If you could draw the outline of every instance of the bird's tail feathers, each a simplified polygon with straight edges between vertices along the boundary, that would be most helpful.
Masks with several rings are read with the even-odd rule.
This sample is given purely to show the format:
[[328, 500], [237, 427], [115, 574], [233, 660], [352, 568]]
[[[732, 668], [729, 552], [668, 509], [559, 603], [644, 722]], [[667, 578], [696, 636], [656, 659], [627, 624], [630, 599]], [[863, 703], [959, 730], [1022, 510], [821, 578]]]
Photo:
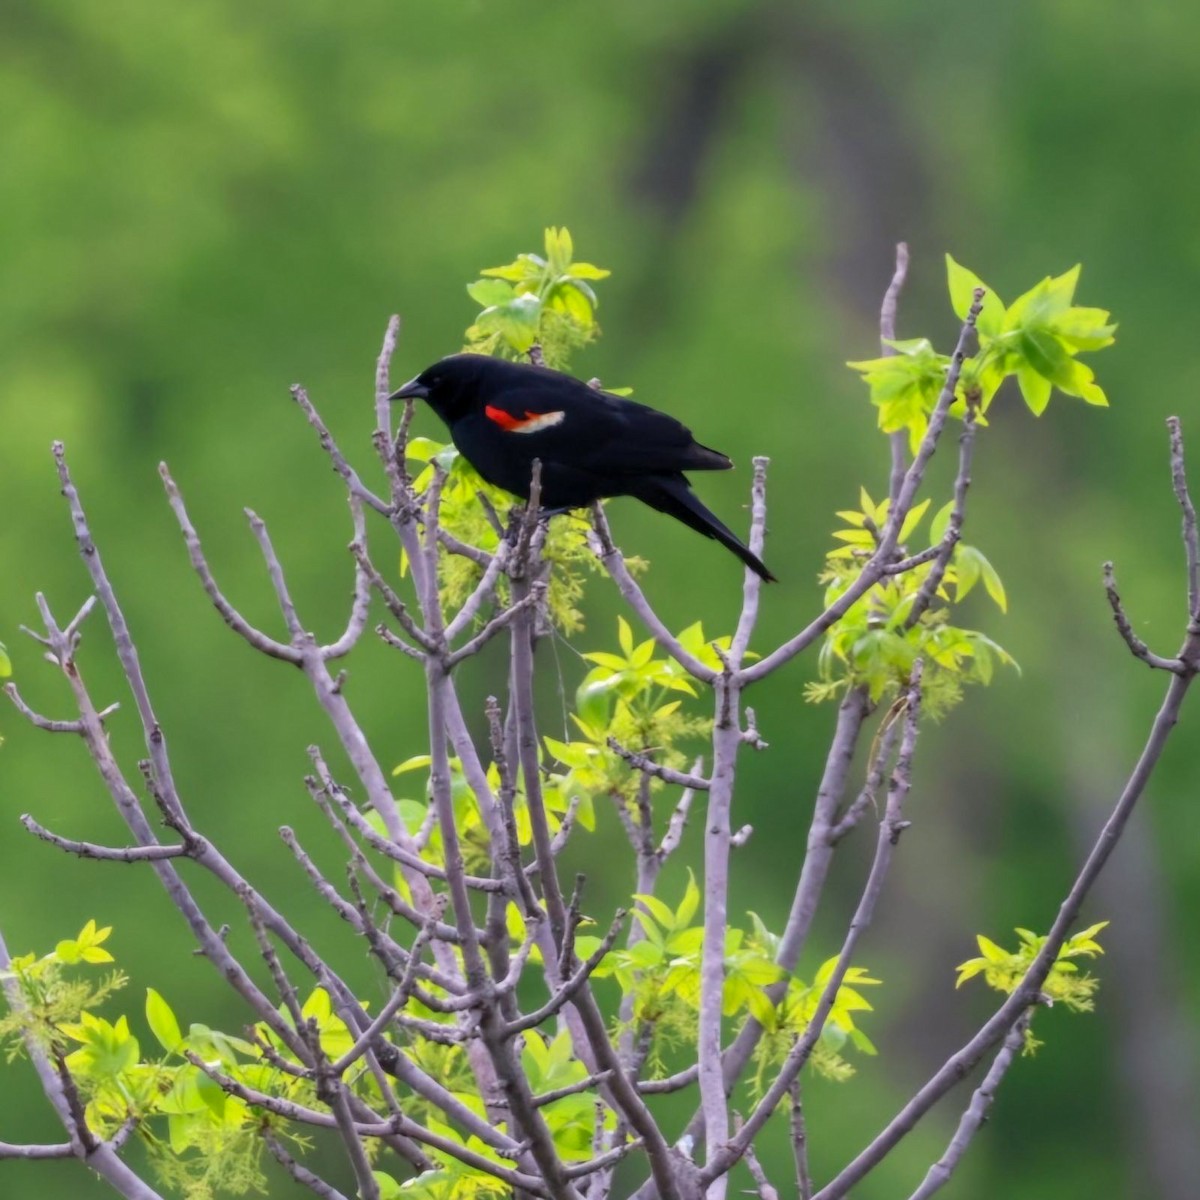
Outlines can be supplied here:
[[672, 516], [691, 528], [719, 542], [730, 550], [765, 581], [771, 582], [777, 580], [763, 562], [694, 495], [684, 476], [650, 478], [631, 493], [651, 507]]

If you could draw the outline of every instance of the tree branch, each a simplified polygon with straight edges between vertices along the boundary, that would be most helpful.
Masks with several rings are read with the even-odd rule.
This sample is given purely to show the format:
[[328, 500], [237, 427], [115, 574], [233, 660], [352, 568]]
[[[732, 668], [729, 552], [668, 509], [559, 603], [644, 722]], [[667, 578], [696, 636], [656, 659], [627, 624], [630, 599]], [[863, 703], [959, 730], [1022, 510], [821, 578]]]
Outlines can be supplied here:
[[909, 1200], [927, 1200], [946, 1184], [969, 1146], [972, 1139], [982, 1126], [993, 1101], [996, 1090], [1024, 1043], [1033, 1010], [1028, 1008], [1017, 1020], [1003, 1042], [984, 1080], [976, 1090], [943, 1157], [931, 1167], [920, 1186], [913, 1193]]

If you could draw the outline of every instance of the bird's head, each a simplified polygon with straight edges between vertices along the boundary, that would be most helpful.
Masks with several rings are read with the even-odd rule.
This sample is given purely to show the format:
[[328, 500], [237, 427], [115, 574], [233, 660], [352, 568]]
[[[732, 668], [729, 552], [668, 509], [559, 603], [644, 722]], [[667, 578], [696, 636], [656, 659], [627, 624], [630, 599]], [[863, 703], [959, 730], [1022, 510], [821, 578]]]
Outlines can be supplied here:
[[451, 424], [475, 409], [478, 402], [479, 389], [483, 374], [496, 365], [496, 360], [485, 355], [464, 353], [450, 356], [434, 363], [390, 395], [388, 400], [424, 399], [447, 424]]

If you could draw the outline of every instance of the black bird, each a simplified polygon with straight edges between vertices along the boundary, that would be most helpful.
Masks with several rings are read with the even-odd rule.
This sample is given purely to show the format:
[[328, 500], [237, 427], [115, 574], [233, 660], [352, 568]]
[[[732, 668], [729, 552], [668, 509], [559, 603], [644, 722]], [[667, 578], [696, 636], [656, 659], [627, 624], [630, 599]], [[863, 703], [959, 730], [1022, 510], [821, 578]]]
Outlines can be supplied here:
[[525, 500], [529, 497], [533, 460], [541, 460], [541, 504], [547, 509], [575, 510], [607, 497], [630, 495], [725, 545], [764, 580], [775, 580], [766, 566], [692, 492], [684, 470], [725, 470], [734, 465], [725, 455], [697, 443], [688, 428], [665, 413], [594, 388], [567, 374], [539, 366], [514, 363], [483, 355], [463, 353], [436, 362], [392, 394], [390, 400], [424, 398], [448, 427], [454, 444], [485, 480]]

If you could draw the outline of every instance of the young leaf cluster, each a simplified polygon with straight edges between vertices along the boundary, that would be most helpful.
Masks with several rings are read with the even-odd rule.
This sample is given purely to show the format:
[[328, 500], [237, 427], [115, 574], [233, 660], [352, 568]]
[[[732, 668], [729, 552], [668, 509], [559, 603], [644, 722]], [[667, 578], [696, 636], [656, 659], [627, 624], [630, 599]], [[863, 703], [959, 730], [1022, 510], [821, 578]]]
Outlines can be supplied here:
[[[704, 927], [693, 922], [699, 908], [700, 892], [691, 871], [680, 905], [673, 909], [657, 895], [638, 894], [633, 912], [643, 936], [627, 947], [608, 953], [596, 976], [612, 976], [633, 1001], [631, 1027], [649, 1033], [651, 1068], [663, 1072], [666, 1053], [674, 1047], [694, 1045], [701, 992], [701, 958], [704, 941]], [[767, 1031], [756, 1052], [757, 1075], [754, 1091], [760, 1095], [767, 1072], [780, 1064], [811, 1021], [823, 991], [838, 963], [835, 956], [821, 965], [810, 985], [782, 970], [775, 961], [780, 937], [768, 930], [758, 915], [750, 912], [750, 929], [727, 927], [724, 946], [723, 1015], [739, 1025], [752, 1018]], [[851, 966], [838, 992], [811, 1062], [816, 1073], [841, 1082], [853, 1075], [853, 1066], [840, 1054], [848, 1039], [861, 1052], [875, 1054], [875, 1048], [854, 1022], [854, 1014], [873, 1008], [857, 988], [881, 984], [864, 969]], [[777, 1006], [768, 998], [765, 989], [787, 977], [787, 989]]]
[[[819, 680], [809, 684], [805, 694], [811, 702], [837, 698], [849, 688], [865, 686], [872, 703], [889, 702], [905, 687], [916, 658], [924, 660], [923, 704], [932, 717], [942, 716], [960, 700], [965, 685], [991, 682], [996, 664], [1016, 666], [1010, 654], [985, 634], [953, 623], [954, 609], [980, 584], [1001, 611], [1007, 610], [1007, 595], [997, 571], [979, 549], [958, 541], [944, 567], [936, 558], [901, 574], [886, 576], [861, 596], [827, 632], [818, 659]], [[840, 544], [828, 553], [820, 581], [826, 585], [825, 603], [830, 606], [857, 580], [862, 561], [872, 553], [888, 517], [890, 500], [874, 502], [864, 488], [860, 491], [860, 510], [843, 510], [837, 514], [847, 525], [832, 534]], [[930, 506], [928, 499], [909, 510], [900, 532], [901, 553], [906, 553]], [[948, 502], [930, 520], [926, 541], [932, 548], [944, 539], [955, 501]]]
[[[968, 403], [978, 410], [977, 421], [986, 425], [986, 414], [1003, 380], [1014, 376], [1027, 406], [1037, 416], [1044, 411], [1054, 390], [1103, 407], [1109, 403], [1091, 368], [1077, 358], [1080, 353], [1097, 351], [1113, 343], [1116, 328], [1106, 310], [1077, 306], [1073, 303], [1080, 272], [1078, 265], [1058, 277], [1047, 277], [1006, 307], [994, 290], [947, 254], [948, 285], [952, 307], [959, 320], [965, 320], [977, 287], [986, 289], [977, 322], [978, 352], [964, 362], [950, 415], [962, 417]], [[872, 403], [878, 408], [879, 428], [886, 433], [906, 431], [914, 453], [924, 434], [951, 364], [948, 356], [936, 352], [928, 338], [888, 341], [892, 355], [847, 363], [868, 383]]]
[[[1052, 1003], [1060, 1003], [1072, 1012], [1091, 1012], [1094, 1007], [1094, 997], [1100, 981], [1088, 973], [1081, 973], [1076, 958], [1093, 958], [1105, 952], [1095, 937], [1110, 923], [1103, 921], [1092, 925], [1069, 938], [1062, 946], [1042, 988], [1043, 993]], [[1015, 929], [1019, 945], [1013, 952], [1005, 949], [983, 935], [976, 936], [981, 955], [961, 963], [957, 968], [956, 988], [977, 975], [982, 975], [988, 987], [1009, 995], [1018, 985], [1046, 942], [1047, 938], [1020, 927]], [[1025, 1050], [1031, 1054], [1040, 1044], [1027, 1033]]]
[[563, 368], [571, 352], [591, 342], [600, 331], [595, 316], [599, 301], [590, 283], [608, 277], [611, 271], [586, 262], [573, 261], [573, 242], [568, 229], [549, 227], [544, 234], [545, 255], [522, 253], [511, 263], [481, 271], [483, 278], [467, 286], [468, 295], [483, 308], [467, 332], [467, 350], [515, 360], [524, 359], [535, 345], [540, 346], [548, 365]]
[[138, 1132], [162, 1181], [191, 1200], [263, 1189], [261, 1129], [266, 1118], [226, 1092], [182, 1056], [188, 1050], [232, 1073], [239, 1070], [245, 1082], [280, 1095], [301, 1084], [258, 1062], [253, 1073], [238, 1065], [248, 1058], [258, 1060], [261, 1052], [251, 1043], [193, 1024], [185, 1036], [169, 1005], [155, 990], [148, 989], [145, 1010], [146, 1023], [165, 1056], [146, 1058], [125, 1014], [110, 1022], [95, 1011], [128, 982], [124, 973], [113, 969], [96, 978], [85, 970], [115, 961], [104, 945], [112, 931], [90, 920], [75, 938], [63, 940], [46, 956], [27, 954], [13, 958], [3, 977], [19, 990], [20, 999], [0, 1021], [0, 1032], [10, 1061], [30, 1040], [48, 1055], [62, 1062], [80, 1090], [89, 1127], [101, 1137], [111, 1137], [131, 1118], [138, 1120]]

